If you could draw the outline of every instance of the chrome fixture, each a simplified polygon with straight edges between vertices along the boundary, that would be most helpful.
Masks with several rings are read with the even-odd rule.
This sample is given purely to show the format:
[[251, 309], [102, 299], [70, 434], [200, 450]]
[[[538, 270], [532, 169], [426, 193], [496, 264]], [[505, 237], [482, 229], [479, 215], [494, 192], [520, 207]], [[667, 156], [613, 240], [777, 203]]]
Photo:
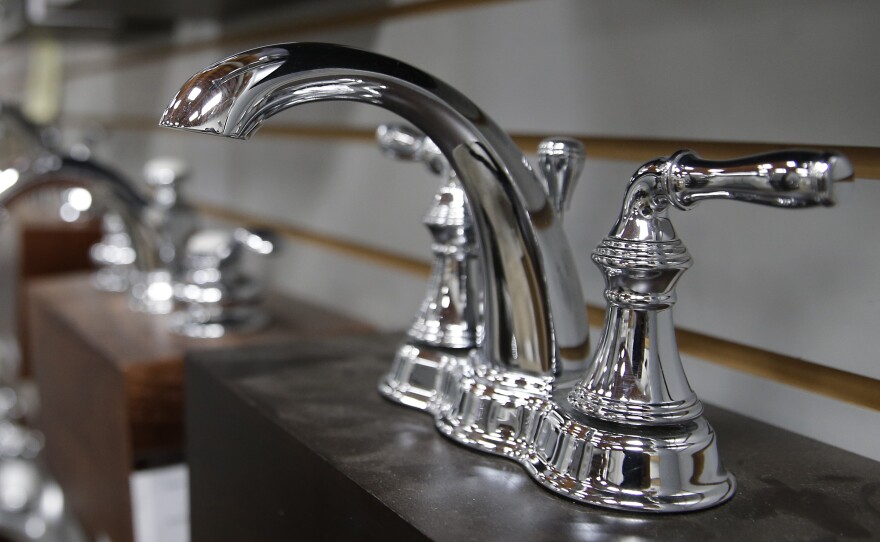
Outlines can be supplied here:
[[[425, 410], [435, 395], [438, 369], [450, 358], [466, 359], [477, 346], [482, 318], [479, 312], [481, 304], [479, 284], [482, 280], [477, 254], [478, 248], [466, 195], [455, 173], [436, 145], [422, 133], [406, 125], [386, 124], [377, 129], [377, 141], [382, 152], [392, 158], [425, 163], [429, 170], [445, 179], [424, 219], [424, 223], [431, 233], [434, 259], [425, 297], [408, 332], [408, 339], [398, 350], [390, 371], [380, 380], [379, 391], [388, 398], [406, 405]], [[542, 140], [538, 150], [538, 162], [549, 192], [554, 198], [554, 209], [560, 217], [582, 168], [584, 156], [582, 144], [578, 141], [564, 138]]]
[[[686, 209], [701, 199], [725, 197], [785, 206], [830, 203], [830, 183], [852, 175], [847, 159], [834, 154], [790, 153], [731, 162], [705, 162], [686, 152], [645, 165], [634, 178], [608, 254], [601, 247], [596, 260], [608, 266], [610, 322], [622, 322], [607, 328], [597, 355], [589, 369], [586, 312], [577, 272], [561, 226], [563, 210], [584, 154], [578, 145], [563, 140], [541, 144], [542, 180], [509, 137], [466, 97], [426, 73], [391, 58], [333, 45], [304, 43], [268, 46], [233, 55], [193, 76], [170, 102], [160, 125], [246, 140], [268, 118], [292, 106], [319, 101], [348, 100], [372, 104], [397, 113], [425, 134], [448, 162], [464, 192], [462, 208], [470, 212], [481, 281], [475, 348], [438, 358], [434, 382], [419, 382], [425, 392], [408, 404], [430, 411], [440, 432], [461, 444], [516, 460], [544, 487], [570, 498], [603, 507], [646, 512], [690, 511], [716, 505], [733, 495], [734, 481], [719, 464], [713, 431], [692, 401], [687, 409], [675, 401], [687, 396], [673, 363], [658, 372], [660, 355], [677, 360], [669, 312], [676, 280], [688, 260], [670, 244], [675, 235], [662, 211], [669, 205]], [[432, 154], [428, 142], [417, 133], [403, 138], [397, 131], [385, 145], [396, 154], [423, 160], [442, 175], [446, 165]], [[613, 401], [626, 397], [643, 417], [617, 416], [621, 406]], [[622, 364], [602, 373], [603, 351]], [[660, 414], [675, 413], [668, 417], [652, 415], [657, 402]]]
[[604, 274], [608, 306], [604, 332], [587, 375], [572, 392], [571, 401], [578, 410], [606, 421], [639, 426], [670, 425], [689, 422], [701, 416], [702, 406], [684, 376], [676, 345], [671, 310], [676, 300], [675, 287], [680, 277], [691, 265], [692, 258], [672, 227], [667, 210], [670, 206], [682, 210], [690, 210], [700, 201], [710, 199], [730, 199], [788, 208], [832, 204], [832, 182], [852, 178], [852, 167], [842, 156], [805, 151], [784, 151], [727, 161], [704, 160], [691, 151], [680, 151], [669, 158], [648, 162], [639, 169], [630, 182], [619, 219], [610, 233], [593, 253], [592, 259]]
[[172, 315], [171, 328], [173, 332], [187, 336], [201, 338], [218, 338], [230, 333], [243, 333], [257, 331], [269, 323], [269, 317], [261, 305], [264, 288], [261, 280], [248, 273], [244, 266], [245, 252], [265, 256], [276, 253], [279, 245], [276, 234], [265, 231], [252, 231], [242, 228], [238, 228], [233, 231], [214, 229], [201, 230], [189, 237], [183, 262], [184, 269], [181, 281], [175, 285], [175, 298], [183, 307]]
[[306, 103], [341, 100], [363, 102], [395, 112], [421, 130], [436, 144], [460, 179], [470, 202], [483, 273], [484, 333], [480, 346], [480, 363], [488, 380], [512, 370], [542, 390], [566, 369], [565, 360], [583, 366], [588, 338], [585, 305], [571, 254], [550, 196], [528, 161], [507, 134], [466, 97], [434, 77], [394, 59], [359, 50], [329, 44], [301, 43], [262, 47], [241, 53], [210, 66], [190, 79], [172, 100], [161, 119], [160, 125], [246, 140], [270, 117], [287, 108]]
[[190, 174], [188, 165], [181, 159], [169, 157], [160, 157], [148, 161], [143, 167], [143, 179], [149, 190], [149, 203], [145, 211], [145, 221], [158, 233], [160, 258], [166, 268], [176, 277], [183, 270], [182, 255], [189, 237], [199, 229], [199, 223], [195, 210], [180, 197], [180, 189]]
[[108, 212], [103, 215], [101, 224], [102, 236], [99, 242], [90, 247], [89, 255], [91, 260], [97, 267], [92, 277], [92, 284], [97, 290], [112, 292], [127, 292], [131, 286], [130, 280], [136, 258], [135, 250], [132, 246], [132, 242], [122, 218], [116, 213]]
[[101, 206], [120, 218], [135, 255], [133, 265], [136, 277], [131, 283], [132, 305], [136, 310], [155, 313], [169, 312], [172, 293], [169, 273], [163, 266], [160, 250], [162, 243], [157, 234], [145, 220], [145, 213], [151, 201], [136, 188], [130, 180], [90, 159], [81, 160], [64, 154], [56, 146], [46, 141], [46, 131], [32, 124], [13, 107], [4, 104], [0, 109], [0, 190], [0, 207], [5, 207], [18, 198], [35, 190], [53, 186], [85, 186]]
[[732, 199], [787, 208], [832, 205], [832, 183], [852, 179], [853, 170], [846, 158], [838, 154], [803, 151], [784, 151], [727, 161], [706, 161], [690, 151], [681, 151], [668, 158], [651, 161], [639, 168], [629, 183], [618, 221], [591, 257], [604, 274], [607, 308], [603, 333], [586, 375], [575, 384], [560, 385], [554, 398], [556, 407], [534, 426], [534, 435], [525, 466], [543, 486], [567, 497], [616, 508], [666, 512], [701, 509], [727, 501], [735, 492], [735, 480], [723, 467], [718, 454], [716, 433], [702, 416], [702, 405], [686, 379], [678, 351], [672, 317], [676, 283], [692, 261], [668, 218], [668, 207], [689, 210], [704, 199]]
[[187, 239], [198, 229], [199, 222], [195, 211], [179, 197], [179, 187], [189, 174], [188, 166], [181, 159], [162, 157], [148, 161], [144, 166], [143, 177], [148, 190], [146, 207], [142, 211], [142, 220], [155, 235], [159, 268], [145, 271], [138, 269], [133, 270], [130, 290], [132, 307], [136, 310], [157, 314], [168, 314], [174, 309], [174, 286], [183, 276], [182, 256]]
[[479, 318], [479, 289], [475, 283], [482, 280], [477, 261], [477, 249], [472, 220], [464, 191], [455, 173], [434, 143], [423, 134], [405, 125], [388, 124], [379, 126], [376, 134], [379, 147], [386, 156], [402, 160], [423, 162], [434, 173], [445, 179], [423, 221], [431, 234], [434, 259], [425, 297], [408, 332], [408, 338], [398, 349], [390, 371], [380, 380], [379, 389], [388, 399], [425, 410], [434, 396], [437, 372], [444, 359], [455, 356], [466, 359], [477, 345]]

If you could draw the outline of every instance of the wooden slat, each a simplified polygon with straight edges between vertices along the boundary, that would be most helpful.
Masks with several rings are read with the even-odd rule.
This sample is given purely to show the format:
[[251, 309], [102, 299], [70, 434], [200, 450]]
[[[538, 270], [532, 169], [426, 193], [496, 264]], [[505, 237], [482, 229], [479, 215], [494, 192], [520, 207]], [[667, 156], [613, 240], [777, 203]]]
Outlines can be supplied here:
[[[678, 345], [681, 352], [720, 366], [743, 372], [862, 407], [880, 411], [880, 380], [828, 367], [793, 357], [783, 355], [686, 330], [676, 329]], [[430, 273], [430, 263], [381, 249], [292, 226], [279, 221], [268, 220], [248, 214], [213, 205], [197, 204], [197, 210], [213, 218], [239, 225], [270, 228], [297, 242], [303, 242], [391, 268], [424, 276]], [[604, 322], [604, 308], [587, 306], [589, 324], [594, 327], [602, 327]]]
[[[786, 148], [820, 149], [824, 150], [833, 149], [844, 153], [853, 163], [857, 177], [861, 179], [880, 179], [880, 148], [874, 147], [780, 143], [731, 142], [664, 138], [641, 138], [609, 137], [586, 135], [570, 135], [581, 140], [585, 145], [588, 158], [627, 161], [641, 163], [660, 156], [667, 156], [676, 151], [684, 148], [693, 149], [707, 158], [718, 159], [732, 158]], [[328, 139], [375, 144], [374, 129], [357, 127], [269, 123], [260, 128], [260, 137], [304, 139]], [[158, 115], [154, 118], [122, 116], [106, 117], [85, 117], [68, 115], [61, 120], [62, 124], [73, 125], [96, 122], [103, 125], [109, 130], [158, 130]], [[541, 139], [549, 135], [527, 134], [511, 134], [515, 142], [527, 153], [533, 153]], [[176, 132], [162, 130], [166, 135]]]
[[351, 241], [319, 233], [278, 221], [255, 216], [219, 206], [203, 203], [198, 203], [194, 205], [198, 212], [215, 219], [245, 227], [268, 228], [277, 232], [292, 240], [309, 244], [388, 267], [415, 274], [428, 276], [430, 272], [430, 265], [424, 261], [375, 247], [370, 247]]
[[676, 329], [679, 351], [731, 369], [751, 374], [845, 402], [875, 410], [880, 410], [880, 380], [836, 369], [807, 361], [704, 335], [695, 332]]

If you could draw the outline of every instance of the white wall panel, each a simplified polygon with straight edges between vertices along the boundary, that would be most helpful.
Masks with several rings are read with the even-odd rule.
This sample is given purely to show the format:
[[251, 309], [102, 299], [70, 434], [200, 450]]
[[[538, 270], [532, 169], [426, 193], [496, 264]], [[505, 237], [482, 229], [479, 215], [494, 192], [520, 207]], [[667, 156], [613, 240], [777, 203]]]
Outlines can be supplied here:
[[[865, 456], [880, 461], [880, 440], [876, 432], [880, 419], [876, 411], [820, 396], [782, 384], [709, 363], [694, 357], [684, 356], [683, 362], [692, 386], [699, 396], [708, 402], [746, 415], [765, 422]], [[753, 446], [760, 448], [764, 444], [756, 441]], [[726, 437], [722, 432], [718, 437], [723, 441]]]
[[277, 289], [306, 300], [316, 302], [371, 323], [382, 330], [403, 330], [411, 323], [425, 292], [425, 278], [324, 250], [306, 244], [288, 243], [271, 267], [272, 280]]

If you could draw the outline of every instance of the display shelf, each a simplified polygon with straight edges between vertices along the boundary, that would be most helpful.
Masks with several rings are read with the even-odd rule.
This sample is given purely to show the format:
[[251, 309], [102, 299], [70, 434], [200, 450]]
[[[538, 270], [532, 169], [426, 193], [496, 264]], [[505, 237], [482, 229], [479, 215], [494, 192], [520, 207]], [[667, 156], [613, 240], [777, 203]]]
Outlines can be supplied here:
[[616, 540], [628, 537], [641, 540], [756, 540], [859, 539], [880, 533], [880, 463], [709, 405], [705, 415], [717, 430], [723, 463], [737, 476], [738, 492], [730, 503], [701, 512], [672, 515], [633, 514], [600, 509], [560, 498], [541, 488], [514, 462], [468, 450], [439, 435], [429, 415], [386, 402], [376, 391], [376, 382], [389, 365], [401, 335], [369, 335], [328, 340], [308, 340], [254, 350], [192, 353], [187, 359], [187, 412], [193, 540], [417, 540]]

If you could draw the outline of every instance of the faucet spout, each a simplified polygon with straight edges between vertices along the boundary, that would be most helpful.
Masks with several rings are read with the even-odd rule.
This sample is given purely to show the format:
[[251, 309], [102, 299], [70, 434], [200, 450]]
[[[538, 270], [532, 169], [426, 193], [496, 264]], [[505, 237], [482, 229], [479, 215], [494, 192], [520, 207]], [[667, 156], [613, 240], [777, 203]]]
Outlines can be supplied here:
[[116, 172], [91, 160], [81, 160], [66, 156], [57, 150], [48, 146], [41, 136], [39, 128], [28, 120], [13, 106], [3, 105], [0, 109], [0, 140], [3, 150], [0, 160], [0, 207], [5, 207], [23, 195], [48, 186], [83, 186], [89, 188], [98, 201], [121, 217], [130, 236], [136, 256], [135, 267], [140, 271], [152, 271], [160, 266], [157, 244], [154, 235], [142, 221], [142, 213], [149, 201], [136, 190], [131, 182]]
[[136, 255], [134, 265], [138, 271], [148, 272], [161, 267], [155, 235], [141, 220], [142, 212], [147, 203], [143, 196], [135, 190], [127, 180], [115, 172], [89, 160], [82, 161], [67, 157], [55, 157], [56, 167], [46, 171], [9, 173], [9, 169], [3, 171], [0, 175], [6, 175], [7, 180], [16, 175], [18, 181], [0, 186], [0, 207], [4, 207], [23, 195], [48, 186], [83, 186], [90, 189], [98, 202], [120, 216], [132, 241], [132, 247]]
[[585, 304], [571, 252], [550, 198], [525, 156], [498, 125], [461, 93], [430, 75], [394, 59], [359, 50], [327, 44], [297, 43], [268, 46], [239, 53], [204, 69], [185, 83], [163, 114], [160, 125], [243, 139], [253, 134], [266, 119], [290, 107], [313, 102], [343, 100], [361, 102], [387, 109], [403, 117], [433, 140], [458, 175], [470, 202], [484, 275], [483, 335], [480, 346], [485, 362], [498, 369], [553, 379], [567, 369], [583, 369], [589, 348]]

